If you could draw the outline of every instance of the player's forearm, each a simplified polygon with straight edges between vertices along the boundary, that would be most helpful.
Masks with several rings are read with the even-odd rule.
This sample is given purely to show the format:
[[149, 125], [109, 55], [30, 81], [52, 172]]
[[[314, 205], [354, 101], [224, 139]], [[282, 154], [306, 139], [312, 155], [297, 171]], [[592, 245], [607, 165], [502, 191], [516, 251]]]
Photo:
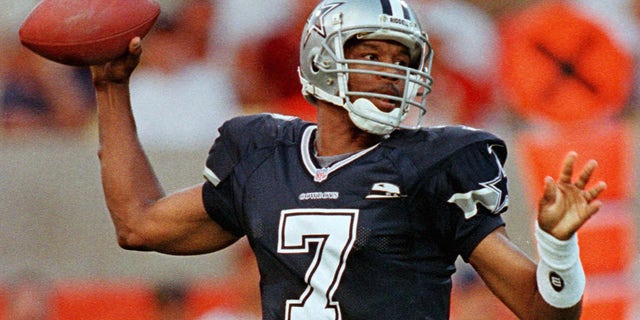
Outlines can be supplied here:
[[555, 319], [560, 320], [579, 320], [582, 308], [582, 304], [581, 302], [569, 308], [562, 309], [556, 308], [552, 306], [545, 302], [543, 298], [538, 294], [536, 294], [534, 302], [532, 305], [531, 310], [533, 311], [527, 319], [540, 320], [551, 320]]
[[124, 247], [136, 242], [134, 229], [142, 224], [144, 208], [162, 197], [164, 193], [141, 146], [137, 137], [135, 125], [130, 105], [129, 90], [127, 83], [104, 83], [96, 86], [96, 95], [98, 106], [98, 119], [100, 148], [98, 153], [101, 165], [101, 175], [106, 202], [118, 235], [119, 242]]
[[[492, 290], [519, 319], [534, 320], [553, 320], [551, 319], [566, 320], [579, 319], [581, 308], [581, 304], [579, 303], [571, 307], [563, 309], [554, 307], [547, 303], [540, 294], [536, 284], [535, 265], [529, 260], [522, 259], [518, 273], [483, 274], [483, 278]], [[499, 286], [495, 286], [496, 283], [503, 283]]]
[[537, 264], [509, 240], [504, 229], [499, 228], [484, 239], [473, 252], [469, 260], [484, 281], [494, 294], [520, 319], [532, 320], [537, 319], [579, 319], [581, 304], [574, 304], [561, 308], [554, 307], [545, 300], [540, 293], [537, 282]]
[[530, 320], [578, 320], [580, 317], [582, 306], [581, 302], [567, 308], [558, 308], [551, 305], [542, 297], [537, 286], [535, 270], [528, 268], [514, 277], [513, 282], [518, 284], [514, 287], [507, 294], [509, 298], [502, 301], [506, 301], [510, 299], [511, 310], [517, 315], [519, 319]]
[[[522, 256], [519, 263], [519, 272], [498, 275], [507, 280], [511, 287], [503, 287], [501, 293], [503, 301], [517, 314], [520, 319], [539, 320], [566, 320], [579, 319], [582, 308], [581, 300], [576, 300], [572, 299], [570, 303], [555, 306], [544, 298], [539, 285], [540, 275], [538, 274], [539, 266], [529, 259]], [[549, 280], [549, 274], [544, 278]], [[550, 300], [556, 305], [557, 301]], [[514, 256], [512, 259], [517, 260]]]

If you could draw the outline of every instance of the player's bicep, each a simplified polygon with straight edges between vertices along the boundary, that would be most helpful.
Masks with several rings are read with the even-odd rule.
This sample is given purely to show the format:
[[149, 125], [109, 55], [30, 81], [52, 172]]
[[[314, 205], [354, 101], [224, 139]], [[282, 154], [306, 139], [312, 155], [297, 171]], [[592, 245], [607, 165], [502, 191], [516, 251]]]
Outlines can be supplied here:
[[147, 209], [148, 223], [140, 235], [144, 237], [144, 241], [152, 250], [168, 254], [185, 255], [213, 252], [226, 247], [236, 241], [238, 237], [225, 230], [216, 222], [210, 218], [205, 209], [202, 199], [202, 185], [198, 185], [170, 195], [160, 200]]

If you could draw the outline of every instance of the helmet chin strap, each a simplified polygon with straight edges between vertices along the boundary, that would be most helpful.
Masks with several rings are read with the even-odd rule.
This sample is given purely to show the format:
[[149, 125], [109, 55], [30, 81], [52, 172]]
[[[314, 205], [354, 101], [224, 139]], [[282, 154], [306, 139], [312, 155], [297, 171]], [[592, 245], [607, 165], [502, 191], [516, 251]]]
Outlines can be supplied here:
[[[359, 98], [352, 103], [348, 101], [346, 102], [344, 107], [349, 111], [349, 115], [351, 120], [357, 127], [366, 132], [377, 135], [387, 135], [394, 131], [397, 126], [387, 124], [388, 119], [382, 119], [381, 115], [385, 114], [385, 117], [391, 116], [396, 119], [400, 119], [400, 108], [397, 108], [387, 113], [380, 111], [369, 99], [363, 98]], [[365, 117], [360, 115], [368, 115]]]

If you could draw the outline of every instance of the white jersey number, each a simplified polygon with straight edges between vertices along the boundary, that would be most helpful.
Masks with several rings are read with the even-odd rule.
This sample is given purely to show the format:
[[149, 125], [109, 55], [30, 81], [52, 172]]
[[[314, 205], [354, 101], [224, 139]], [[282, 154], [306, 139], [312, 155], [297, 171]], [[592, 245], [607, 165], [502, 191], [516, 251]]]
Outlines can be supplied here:
[[307, 287], [299, 298], [286, 301], [286, 320], [294, 320], [325, 319], [338, 320], [342, 318], [338, 302], [332, 300], [333, 295], [338, 288], [348, 255], [355, 241], [358, 217], [358, 210], [334, 209], [297, 209], [282, 211], [279, 226], [278, 252], [284, 254], [310, 253], [309, 244], [314, 242], [318, 244], [314, 258], [305, 275], [305, 280]]

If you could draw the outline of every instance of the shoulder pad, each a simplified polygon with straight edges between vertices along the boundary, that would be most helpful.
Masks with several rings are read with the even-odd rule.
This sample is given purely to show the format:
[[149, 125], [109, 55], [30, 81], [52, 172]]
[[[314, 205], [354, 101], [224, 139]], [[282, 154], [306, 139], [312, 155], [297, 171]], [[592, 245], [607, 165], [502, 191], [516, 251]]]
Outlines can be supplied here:
[[279, 143], [293, 143], [301, 130], [298, 129], [310, 124], [297, 118], [265, 113], [261, 114], [236, 117], [225, 122], [219, 129], [220, 134], [216, 141], [209, 151], [209, 156], [206, 163], [205, 175], [210, 181], [223, 180], [240, 161], [261, 149], [272, 147]]
[[[465, 126], [440, 126], [434, 127], [424, 128], [420, 130], [400, 130], [396, 131], [385, 145], [402, 150], [409, 150], [402, 153], [409, 154], [414, 163], [418, 167], [426, 168], [434, 165], [449, 158], [459, 151], [479, 142], [485, 142], [490, 145], [496, 145], [505, 146], [504, 141], [493, 134], [485, 131]], [[499, 157], [503, 163], [506, 159], [507, 153], [505, 148], [496, 148]]]

